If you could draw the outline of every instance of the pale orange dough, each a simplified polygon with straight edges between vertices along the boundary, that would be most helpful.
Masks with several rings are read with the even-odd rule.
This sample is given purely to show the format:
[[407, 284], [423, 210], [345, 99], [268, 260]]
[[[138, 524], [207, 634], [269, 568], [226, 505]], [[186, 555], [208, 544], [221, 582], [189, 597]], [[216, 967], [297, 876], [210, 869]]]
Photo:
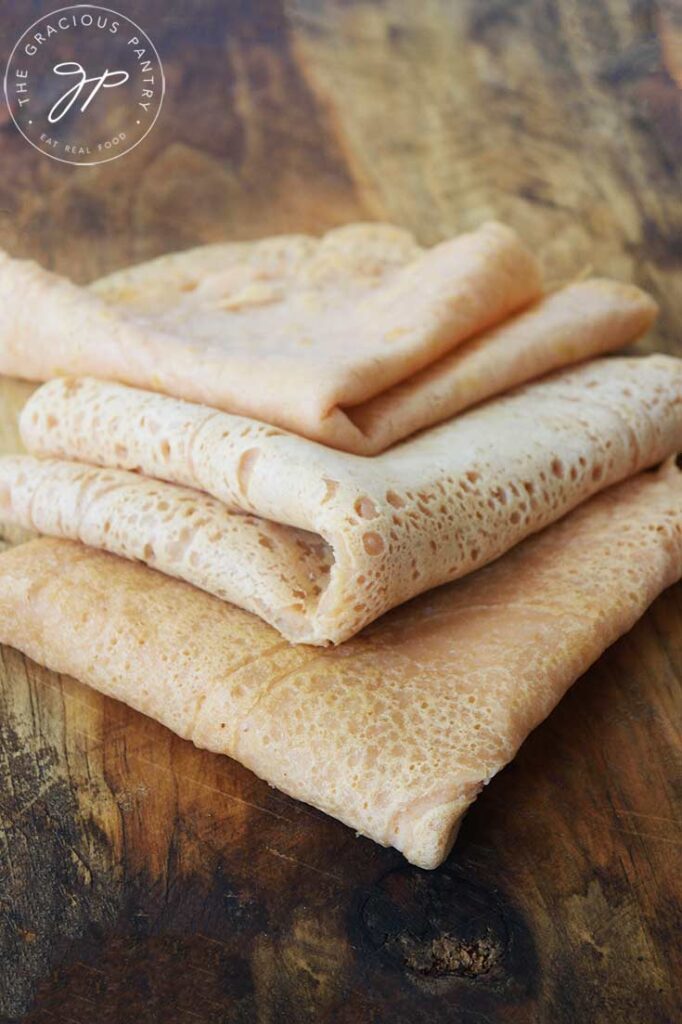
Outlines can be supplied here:
[[658, 462], [682, 448], [682, 361], [664, 356], [596, 361], [501, 397], [370, 459], [339, 452], [256, 422], [162, 396], [96, 380], [54, 380], [31, 397], [21, 416], [22, 438], [33, 455], [0, 458], [0, 519], [43, 533], [75, 540], [144, 562], [260, 615], [290, 640], [314, 644], [339, 643], [394, 606], [423, 591], [472, 572], [605, 487]]
[[287, 235], [255, 242], [207, 246], [164, 257], [114, 274], [84, 289], [31, 263], [0, 256], [0, 372], [37, 381], [65, 375], [86, 375], [130, 384], [261, 420], [340, 449], [368, 455], [499, 392], [561, 366], [618, 348], [644, 332], [656, 316], [656, 303], [638, 288], [603, 280], [583, 281], [544, 297], [537, 261], [512, 230], [494, 222], [428, 249], [420, 248], [409, 233], [389, 225], [363, 224], [336, 229], [320, 239]]
[[419, 867], [434, 868], [448, 855], [464, 811], [582, 672], [639, 618], [658, 594], [682, 576], [682, 475], [672, 463], [659, 472], [643, 474], [601, 494], [479, 573], [430, 593], [394, 611], [340, 648], [324, 650], [290, 645], [262, 621], [195, 588], [150, 569], [68, 541], [41, 539], [0, 554], [0, 639], [57, 672], [69, 674], [151, 716], [199, 746], [234, 757], [273, 785], [331, 814], [381, 844], [393, 846]]

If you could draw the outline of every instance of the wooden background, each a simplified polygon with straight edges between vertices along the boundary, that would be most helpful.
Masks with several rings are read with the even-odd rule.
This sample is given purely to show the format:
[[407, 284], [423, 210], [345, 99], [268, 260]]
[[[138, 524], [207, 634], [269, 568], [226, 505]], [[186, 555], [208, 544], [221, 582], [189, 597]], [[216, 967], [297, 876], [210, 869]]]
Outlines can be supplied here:
[[[227, 759], [197, 751], [151, 721], [4, 648], [0, 665], [0, 1018], [40, 1024], [326, 1024], [672, 1022], [682, 1011], [674, 986], [680, 938], [680, 681], [682, 677], [682, 587], [664, 594], [634, 631], [603, 657], [477, 802], [445, 867], [433, 873], [421, 872], [326, 817], [279, 794]], [[316, 232], [355, 219], [387, 219], [409, 226], [427, 243], [497, 215], [532, 240], [554, 279], [588, 266], [650, 288], [662, 305], [660, 329], [646, 344], [682, 353], [680, 160], [681, 156], [682, 13], [673, 0], [187, 0], [116, 0], [154, 39], [167, 71], [167, 99], [156, 127], [137, 149], [111, 164], [86, 169], [57, 164], [32, 150], [5, 117], [1, 130], [0, 244], [83, 281], [125, 264], [191, 244], [294, 230]], [[51, 6], [29, 2], [2, 5], [3, 57], [23, 28]], [[0, 387], [2, 446], [16, 445], [12, 418], [27, 388], [4, 381]]]

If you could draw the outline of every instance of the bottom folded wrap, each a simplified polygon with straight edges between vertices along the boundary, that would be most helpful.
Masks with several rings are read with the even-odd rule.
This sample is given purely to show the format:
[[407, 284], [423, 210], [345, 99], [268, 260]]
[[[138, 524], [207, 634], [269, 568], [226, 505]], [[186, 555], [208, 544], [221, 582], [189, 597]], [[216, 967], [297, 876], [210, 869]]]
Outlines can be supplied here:
[[51, 669], [71, 675], [149, 715], [197, 745], [232, 756], [277, 787], [328, 812], [381, 844], [394, 846], [419, 867], [435, 868], [449, 852], [464, 811], [491, 777], [511, 759], [526, 736], [550, 712], [569, 686], [610, 644], [631, 627], [660, 592], [682, 576], [682, 473], [671, 462], [655, 473], [644, 473], [605, 492], [483, 570], [401, 606], [340, 647], [327, 649], [291, 645], [257, 617], [152, 569], [64, 540], [40, 539], [0, 554], [0, 638]]

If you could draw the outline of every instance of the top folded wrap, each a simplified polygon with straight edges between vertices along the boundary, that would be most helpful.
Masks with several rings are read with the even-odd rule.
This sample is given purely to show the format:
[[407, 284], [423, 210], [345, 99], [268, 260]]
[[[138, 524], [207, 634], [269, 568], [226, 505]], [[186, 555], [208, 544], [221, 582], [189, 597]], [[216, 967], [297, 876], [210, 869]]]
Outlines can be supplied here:
[[358, 224], [335, 230], [318, 239], [295, 234], [248, 243], [210, 245], [162, 258], [112, 275], [84, 289], [33, 264], [0, 255], [0, 372], [36, 381], [64, 375], [82, 375], [121, 382], [263, 421], [360, 456], [375, 454], [420, 429], [442, 421], [484, 399], [560, 367], [620, 347], [641, 334], [655, 318], [656, 304], [636, 287], [600, 279], [577, 281], [543, 297], [538, 262], [510, 228], [489, 222], [477, 230], [423, 250], [408, 232], [385, 224]]

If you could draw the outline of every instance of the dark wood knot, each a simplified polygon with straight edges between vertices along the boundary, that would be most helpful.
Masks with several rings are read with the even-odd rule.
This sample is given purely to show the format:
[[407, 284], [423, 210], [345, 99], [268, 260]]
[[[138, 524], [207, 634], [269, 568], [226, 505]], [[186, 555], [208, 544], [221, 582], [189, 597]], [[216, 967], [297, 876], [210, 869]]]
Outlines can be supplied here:
[[360, 925], [365, 941], [383, 961], [398, 966], [414, 978], [433, 980], [452, 978], [470, 979], [485, 982], [486, 986], [527, 993], [535, 981], [537, 960], [532, 939], [524, 921], [497, 889], [484, 887], [455, 869], [445, 867], [431, 873], [408, 867], [402, 867], [386, 874], [365, 898], [359, 909]]

